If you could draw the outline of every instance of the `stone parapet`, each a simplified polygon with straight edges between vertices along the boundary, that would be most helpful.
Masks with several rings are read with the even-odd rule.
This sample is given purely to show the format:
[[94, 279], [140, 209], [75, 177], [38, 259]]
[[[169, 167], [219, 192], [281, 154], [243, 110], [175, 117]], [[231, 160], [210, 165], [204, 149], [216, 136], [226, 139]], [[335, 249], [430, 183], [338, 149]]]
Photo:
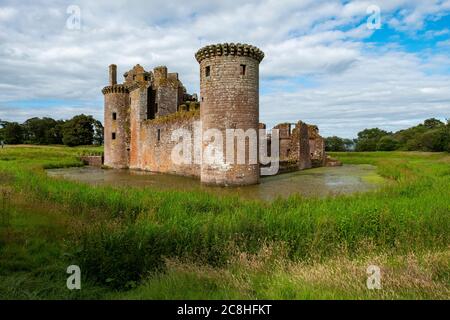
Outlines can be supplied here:
[[105, 94], [114, 93], [129, 93], [128, 87], [126, 85], [122, 84], [117, 84], [113, 85], [107, 86], [102, 89], [102, 92], [105, 96]]
[[199, 49], [195, 55], [195, 57], [199, 63], [206, 58], [217, 56], [229, 56], [227, 55], [236, 56], [244, 56], [251, 57], [255, 59], [260, 62], [264, 59], [264, 53], [260, 49], [254, 46], [246, 44], [222, 43], [224, 44], [219, 44], [209, 45]]

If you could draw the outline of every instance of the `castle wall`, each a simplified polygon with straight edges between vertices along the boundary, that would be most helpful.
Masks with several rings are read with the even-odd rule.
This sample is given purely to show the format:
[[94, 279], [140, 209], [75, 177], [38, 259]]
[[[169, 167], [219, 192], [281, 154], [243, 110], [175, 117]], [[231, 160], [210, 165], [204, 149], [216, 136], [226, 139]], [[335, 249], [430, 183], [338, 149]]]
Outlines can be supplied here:
[[[194, 146], [193, 141], [195, 132], [194, 127], [195, 123], [199, 121], [199, 114], [185, 116], [181, 113], [169, 118], [144, 121], [139, 129], [140, 141], [140, 154], [137, 168], [155, 172], [168, 173], [187, 176], [200, 177], [200, 163], [194, 163]], [[172, 141], [172, 133], [177, 130], [186, 130], [192, 134], [192, 147], [190, 150], [192, 157], [192, 163], [178, 164], [173, 161], [172, 152], [177, 144], [183, 140]]]
[[81, 156], [80, 159], [84, 164], [90, 166], [101, 167], [103, 164], [103, 156]]
[[130, 132], [131, 136], [130, 147], [130, 163], [129, 167], [133, 169], [140, 169], [141, 166], [140, 163], [142, 155], [141, 149], [142, 143], [142, 138], [140, 132], [141, 122], [146, 119], [147, 113], [147, 97], [148, 91], [146, 87], [138, 87], [131, 91], [130, 94], [131, 101], [130, 110], [131, 114], [130, 119]]
[[[222, 133], [222, 137], [226, 136], [225, 129], [253, 129], [257, 132], [259, 125], [259, 63], [262, 59], [263, 55], [259, 49], [251, 47], [253, 51], [250, 53], [250, 47], [237, 46], [225, 44], [205, 47], [197, 52], [196, 57], [200, 64], [200, 109], [203, 133], [210, 129], [219, 129]], [[229, 185], [244, 185], [258, 183], [260, 174], [259, 163], [249, 165], [248, 156], [248, 143], [246, 149], [246, 164], [226, 163], [225, 158], [225, 141], [223, 141], [224, 159], [216, 158], [215, 164], [204, 156], [201, 168], [201, 181], [206, 184]], [[242, 74], [241, 64], [245, 66], [245, 74]], [[207, 146], [210, 141], [205, 141], [203, 148]]]

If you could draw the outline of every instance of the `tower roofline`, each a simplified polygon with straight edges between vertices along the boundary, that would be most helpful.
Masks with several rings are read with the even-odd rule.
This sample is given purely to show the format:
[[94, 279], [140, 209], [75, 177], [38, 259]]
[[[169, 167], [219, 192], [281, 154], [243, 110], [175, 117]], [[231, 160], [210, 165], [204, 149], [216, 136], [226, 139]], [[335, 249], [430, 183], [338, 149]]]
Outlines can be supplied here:
[[198, 50], [195, 56], [196, 60], [200, 63], [204, 59], [216, 56], [229, 56], [227, 55], [236, 56], [246, 56], [251, 57], [255, 59], [260, 63], [264, 57], [264, 53], [258, 48], [254, 46], [246, 44], [236, 43], [223, 43], [219, 44], [208, 45]]
[[103, 94], [118, 93], [129, 93], [128, 87], [126, 85], [122, 84], [113, 84], [115, 85], [110, 85], [103, 88], [102, 91]]

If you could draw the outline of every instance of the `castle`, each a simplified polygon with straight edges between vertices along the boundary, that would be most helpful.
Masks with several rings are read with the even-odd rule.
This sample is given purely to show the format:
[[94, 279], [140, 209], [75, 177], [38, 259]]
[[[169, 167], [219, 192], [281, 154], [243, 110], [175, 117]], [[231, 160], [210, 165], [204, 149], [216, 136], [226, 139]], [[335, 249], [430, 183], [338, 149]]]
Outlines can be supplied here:
[[[198, 147], [191, 150], [194, 155], [198, 155], [200, 160], [192, 163], [180, 163], [173, 160], [173, 151], [178, 142], [173, 139], [173, 133], [180, 129], [201, 137], [210, 129], [220, 133], [228, 129], [256, 130], [265, 129], [265, 125], [259, 122], [259, 65], [265, 54], [253, 45], [226, 43], [203, 47], [194, 55], [200, 66], [200, 97], [194, 94], [188, 94], [177, 73], [168, 72], [167, 67], [161, 66], [148, 71], [138, 64], [124, 74], [124, 83], [117, 83], [117, 65], [109, 65], [109, 85], [103, 88], [104, 100], [104, 165], [113, 168], [125, 168], [198, 177], [202, 183], [217, 185], [245, 185], [259, 183], [260, 171], [264, 166], [259, 161], [242, 163], [208, 162], [202, 154], [207, 147], [203, 139]], [[293, 126], [289, 123], [280, 124], [274, 127], [279, 133], [279, 149], [280, 171], [297, 170], [326, 165], [327, 161], [323, 139], [318, 132], [318, 128], [299, 121]], [[272, 144], [273, 135], [268, 134], [265, 142], [268, 147]], [[201, 123], [200, 129], [196, 128], [196, 123]], [[247, 159], [250, 151], [246, 150]], [[258, 137], [257, 144], [262, 142]]]

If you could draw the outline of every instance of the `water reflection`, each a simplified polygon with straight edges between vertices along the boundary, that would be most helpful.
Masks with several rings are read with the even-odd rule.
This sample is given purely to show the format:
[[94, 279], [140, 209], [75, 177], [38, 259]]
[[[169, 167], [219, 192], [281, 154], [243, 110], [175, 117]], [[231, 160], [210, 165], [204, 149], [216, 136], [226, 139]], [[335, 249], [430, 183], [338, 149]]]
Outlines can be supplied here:
[[53, 169], [47, 171], [49, 176], [63, 178], [98, 185], [106, 184], [116, 186], [132, 186], [152, 188], [159, 190], [179, 190], [183, 191], [194, 190], [201, 190], [220, 195], [228, 194], [237, 195], [244, 198], [253, 199], [272, 200], [280, 196], [285, 197], [296, 193], [306, 196], [322, 196], [340, 194], [348, 194], [356, 192], [362, 192], [377, 189], [381, 184], [382, 178], [375, 173], [375, 167], [370, 165], [345, 165], [341, 167], [319, 168], [267, 177], [262, 178], [260, 184], [251, 186], [229, 188], [204, 186], [200, 184], [199, 180], [194, 178], [140, 171], [124, 170], [108, 170], [92, 167]]

